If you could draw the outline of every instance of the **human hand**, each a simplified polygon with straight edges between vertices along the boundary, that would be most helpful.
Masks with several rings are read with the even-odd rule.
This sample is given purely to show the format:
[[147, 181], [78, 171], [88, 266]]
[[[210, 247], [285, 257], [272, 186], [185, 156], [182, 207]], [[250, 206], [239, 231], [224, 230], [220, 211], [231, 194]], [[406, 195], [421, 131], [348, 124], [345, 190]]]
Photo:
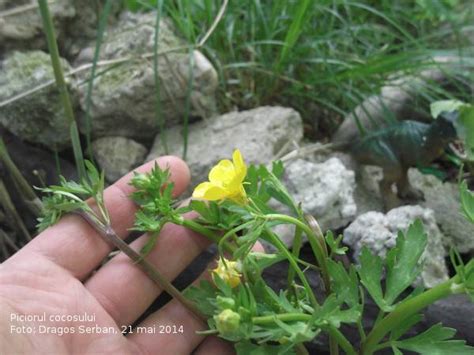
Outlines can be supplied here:
[[[121, 332], [135, 322], [153, 302], [162, 290], [141, 271], [127, 256], [119, 253], [97, 270], [101, 262], [111, 250], [111, 246], [104, 242], [94, 229], [78, 216], [66, 215], [60, 222], [44, 231], [0, 266], [0, 354], [61, 354], [65, 353], [90, 354], [190, 354], [194, 349], [196, 354], [220, 354], [233, 353], [232, 347], [222, 339], [195, 334], [199, 330], [205, 330], [207, 326], [177, 301], [173, 300], [161, 309], [147, 317], [139, 326], [155, 327], [156, 333], [135, 333], [124, 336]], [[185, 228], [168, 224], [163, 229], [153, 250], [147, 259], [171, 281], [209, 244], [207, 239]], [[105, 201], [110, 214], [112, 226], [120, 238], [125, 238], [133, 224], [136, 207], [128, 197], [133, 189], [128, 183], [132, 175], [129, 174], [105, 190]], [[176, 197], [184, 191], [190, 180], [190, 173], [185, 163], [176, 157], [161, 157], [157, 161], [161, 168], [169, 167]], [[82, 321], [60, 320], [56, 317], [86, 314], [89, 318]], [[140, 250], [148, 238], [145, 234], [130, 244], [133, 249]], [[183, 331], [159, 334], [160, 325]], [[149, 162], [136, 170], [144, 173], [151, 169], [155, 162]], [[40, 317], [30, 321], [19, 319], [23, 315]], [[70, 330], [62, 336], [53, 333]]]

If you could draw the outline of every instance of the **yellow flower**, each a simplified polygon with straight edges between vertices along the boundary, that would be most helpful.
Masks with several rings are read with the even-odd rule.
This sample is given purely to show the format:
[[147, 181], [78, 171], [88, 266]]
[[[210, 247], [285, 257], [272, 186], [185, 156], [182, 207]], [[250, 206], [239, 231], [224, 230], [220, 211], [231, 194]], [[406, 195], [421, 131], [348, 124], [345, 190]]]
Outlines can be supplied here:
[[213, 275], [216, 275], [225, 282], [232, 288], [237, 287], [240, 283], [240, 279], [241, 275], [239, 271], [240, 271], [240, 262], [225, 260], [225, 265], [223, 258], [219, 258], [218, 264], [216, 268], [212, 270]]
[[233, 154], [233, 163], [229, 160], [222, 160], [215, 166], [211, 170], [209, 174], [209, 181], [199, 184], [195, 189], [192, 197], [212, 201], [227, 199], [230, 199], [241, 204], [245, 203], [246, 199], [246, 193], [243, 184], [247, 171], [247, 167], [243, 159], [240, 151], [236, 149]]

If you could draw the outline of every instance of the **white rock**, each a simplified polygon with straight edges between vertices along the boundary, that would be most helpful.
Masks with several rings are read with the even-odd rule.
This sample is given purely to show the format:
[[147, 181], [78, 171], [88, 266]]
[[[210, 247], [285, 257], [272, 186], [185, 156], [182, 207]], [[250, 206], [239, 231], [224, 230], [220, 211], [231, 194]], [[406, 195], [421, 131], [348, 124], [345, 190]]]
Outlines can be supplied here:
[[99, 165], [104, 171], [106, 179], [111, 182], [113, 182], [117, 180], [137, 166], [141, 164], [144, 160], [147, 150], [144, 146], [130, 139], [122, 137], [105, 137], [95, 140], [92, 144], [93, 154]]
[[285, 169], [285, 173], [288, 181], [289, 191], [292, 192], [296, 202], [301, 202], [304, 211], [314, 216], [318, 221], [323, 231], [330, 229], [337, 229], [344, 226], [355, 218], [357, 209], [353, 196], [355, 185], [355, 176], [353, 171], [347, 169], [338, 158], [333, 157], [322, 163], [315, 163], [300, 159], [290, 163]]
[[443, 243], [443, 235], [437, 226], [433, 211], [419, 206], [403, 206], [390, 211], [385, 215], [379, 212], [368, 212], [358, 217], [349, 227], [344, 230], [344, 243], [348, 245], [353, 249], [356, 260], [363, 246], [367, 246], [372, 252], [382, 257], [385, 255], [388, 250], [396, 245], [396, 238], [399, 230], [405, 232], [411, 223], [416, 219], [420, 219], [423, 223], [425, 231], [428, 237], [428, 242], [424, 253], [421, 258], [421, 261], [424, 265], [421, 275], [421, 281], [425, 287], [432, 287], [439, 283], [448, 279], [448, 271], [445, 262], [444, 257], [446, 253]]
[[[194, 184], [207, 179], [209, 169], [221, 159], [230, 158], [234, 149], [240, 149], [244, 158], [247, 163], [269, 163], [288, 141], [300, 142], [303, 135], [302, 121], [300, 116], [294, 109], [268, 106], [240, 112], [232, 112], [193, 124], [189, 128], [187, 161], [192, 173], [192, 180]], [[169, 149], [169, 154], [182, 155], [183, 148], [182, 127], [174, 127], [167, 131], [167, 138]], [[146, 160], [151, 160], [165, 153], [159, 134], [157, 136], [153, 146]]]

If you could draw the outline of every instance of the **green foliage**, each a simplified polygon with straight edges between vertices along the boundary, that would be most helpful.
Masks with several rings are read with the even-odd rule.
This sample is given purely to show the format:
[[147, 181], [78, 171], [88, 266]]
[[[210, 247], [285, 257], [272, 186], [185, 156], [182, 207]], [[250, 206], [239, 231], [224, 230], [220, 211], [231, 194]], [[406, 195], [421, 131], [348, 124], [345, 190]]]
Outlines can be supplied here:
[[[432, 65], [429, 58], [439, 55], [460, 54], [463, 48], [470, 45], [461, 31], [472, 24], [473, 14], [467, 2], [444, 0], [393, 1], [389, 0], [371, 1], [339, 1], [334, 0], [318, 1], [299, 0], [295, 1], [229, 1], [223, 18], [202, 49], [216, 67], [220, 77], [219, 100], [222, 112], [229, 111], [232, 107], [249, 108], [267, 104], [286, 103], [298, 109], [309, 122], [314, 119], [314, 105], [323, 106], [333, 114], [344, 115], [368, 96], [379, 93], [380, 87], [390, 78], [399, 78], [403, 73], [414, 74]], [[181, 34], [191, 43], [197, 43], [214, 21], [223, 2], [206, 0], [190, 1], [181, 0], [165, 2], [164, 12], [171, 18]], [[420, 96], [429, 102], [449, 95], [435, 83], [429, 82], [420, 86]], [[467, 56], [462, 65], [472, 65]], [[453, 85], [459, 85], [453, 74]], [[426, 105], [416, 105], [419, 110]]]
[[[85, 163], [86, 171], [86, 175], [80, 183], [72, 181], [67, 181], [64, 177], [60, 176], [60, 184], [51, 186], [47, 188], [38, 188], [46, 195], [43, 199], [43, 216], [38, 219], [39, 223], [37, 227], [41, 231], [54, 224], [60, 219], [62, 215], [72, 212], [79, 211], [86, 213], [101, 224], [106, 224], [110, 221], [105, 204], [103, 194], [105, 183], [104, 173], [99, 173], [93, 164], [86, 160]], [[98, 214], [92, 210], [85, 200], [90, 198], [95, 199], [100, 214]]]
[[[386, 312], [393, 310], [393, 305], [399, 295], [412, 284], [421, 271], [419, 260], [426, 246], [427, 238], [424, 233], [422, 222], [418, 220], [410, 226], [405, 236], [402, 232], [399, 232], [395, 248], [391, 249], [387, 254], [385, 264], [379, 256], [371, 254], [369, 250], [364, 246], [360, 256], [360, 264], [359, 273], [362, 283], [379, 307]], [[386, 278], [385, 293], [383, 292], [381, 283], [384, 266], [385, 266]]]
[[[251, 167], [244, 185], [247, 194], [245, 203], [232, 200], [210, 201], [193, 200], [187, 207], [176, 207], [169, 170], [162, 170], [157, 164], [149, 173], [135, 173], [130, 183], [136, 189], [130, 196], [138, 206], [133, 229], [148, 233], [150, 237], [142, 250], [142, 258], [154, 249], [160, 232], [166, 223], [174, 223], [191, 229], [208, 237], [218, 245], [219, 266], [212, 272], [212, 282], [204, 281], [185, 290], [184, 296], [194, 304], [207, 319], [209, 329], [203, 334], [215, 334], [224, 339], [234, 342], [238, 353], [263, 354], [292, 354], [305, 343], [322, 334], [329, 334], [332, 340], [347, 354], [354, 355], [358, 352], [343, 335], [341, 325], [357, 326], [362, 336], [360, 354], [366, 354], [390, 346], [397, 354], [404, 350], [433, 354], [465, 352], [471, 350], [461, 341], [451, 339], [455, 332], [437, 325], [413, 338], [404, 338], [405, 333], [419, 321], [422, 308], [442, 297], [455, 293], [466, 292], [474, 298], [474, 261], [465, 263], [454, 250], [450, 256], [457, 275], [437, 287], [436, 292], [416, 289], [407, 297], [401, 299], [402, 293], [410, 287], [421, 270], [419, 261], [428, 241], [420, 221], [413, 223], [405, 233], [399, 233], [395, 247], [382, 258], [363, 248], [358, 269], [353, 265], [345, 266], [333, 258], [346, 254], [347, 248], [341, 245], [341, 235], [337, 238], [330, 232], [324, 238], [305, 217], [280, 180], [284, 167], [276, 162], [270, 172], [265, 166]], [[100, 174], [90, 162], [86, 162], [87, 177], [78, 183], [62, 179], [60, 184], [43, 190], [47, 195], [44, 201], [46, 213], [40, 224], [41, 229], [54, 223], [65, 213], [76, 211], [106, 229], [111, 227], [103, 196], [104, 188], [104, 173]], [[301, 238], [304, 233], [309, 240], [317, 265], [301, 260], [299, 245], [289, 250], [281, 240], [274, 227], [282, 223], [294, 225]], [[264, 271], [271, 266], [286, 261], [294, 277], [288, 277], [288, 289], [273, 290], [267, 283]], [[364, 297], [361, 285], [365, 288], [381, 309], [380, 316], [367, 336], [363, 325]], [[326, 293], [316, 296], [308, 280], [308, 269], [317, 270], [324, 282]], [[460, 188], [466, 216], [471, 216], [472, 194], [463, 183]], [[273, 245], [277, 252], [268, 254], [251, 251], [258, 240], [264, 240]], [[290, 209], [291, 215], [277, 214], [268, 204], [271, 198]], [[93, 198], [98, 206], [98, 213], [91, 209], [85, 200]], [[190, 211], [196, 212], [199, 216], [191, 220], [182, 215]]]
[[453, 355], [459, 355], [472, 354], [474, 349], [466, 345], [464, 340], [456, 340], [452, 339], [456, 332], [454, 329], [444, 327], [440, 324], [436, 324], [424, 332], [411, 338], [395, 341], [391, 344], [394, 349], [399, 349], [416, 352], [421, 354], [440, 355], [448, 354]]

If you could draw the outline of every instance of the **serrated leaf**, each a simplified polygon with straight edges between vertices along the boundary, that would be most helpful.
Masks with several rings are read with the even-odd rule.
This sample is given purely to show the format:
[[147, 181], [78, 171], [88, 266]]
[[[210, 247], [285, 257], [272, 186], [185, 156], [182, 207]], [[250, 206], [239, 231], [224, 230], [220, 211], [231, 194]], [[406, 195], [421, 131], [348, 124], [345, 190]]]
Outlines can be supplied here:
[[368, 248], [364, 246], [362, 249], [359, 259], [360, 261], [360, 266], [358, 271], [360, 278], [361, 282], [367, 290], [377, 304], [382, 310], [389, 311], [390, 309], [386, 303], [383, 297], [382, 289], [381, 285], [383, 265], [382, 259], [378, 256], [371, 253]]
[[423, 225], [420, 220], [416, 220], [413, 224], [410, 225], [405, 236], [401, 231], [398, 235], [395, 248], [391, 249], [387, 255], [386, 261], [387, 265], [385, 300], [388, 305], [392, 305], [398, 296], [408, 287], [409, 287], [416, 278], [421, 272], [421, 267], [418, 262], [424, 251], [427, 244], [427, 237], [424, 231]]
[[422, 333], [414, 337], [397, 341], [393, 343], [397, 347], [405, 350], [412, 351], [422, 354], [437, 355], [459, 355], [474, 354], [474, 348], [468, 346], [464, 340], [457, 340], [451, 339], [456, 333], [455, 329], [443, 327], [440, 323], [438, 323]]
[[342, 264], [331, 259], [328, 259], [328, 268], [330, 276], [333, 281], [331, 285], [333, 290], [337, 297], [341, 302], [345, 302], [350, 308], [359, 304], [359, 285], [357, 276], [356, 271], [352, 264], [348, 273]]

